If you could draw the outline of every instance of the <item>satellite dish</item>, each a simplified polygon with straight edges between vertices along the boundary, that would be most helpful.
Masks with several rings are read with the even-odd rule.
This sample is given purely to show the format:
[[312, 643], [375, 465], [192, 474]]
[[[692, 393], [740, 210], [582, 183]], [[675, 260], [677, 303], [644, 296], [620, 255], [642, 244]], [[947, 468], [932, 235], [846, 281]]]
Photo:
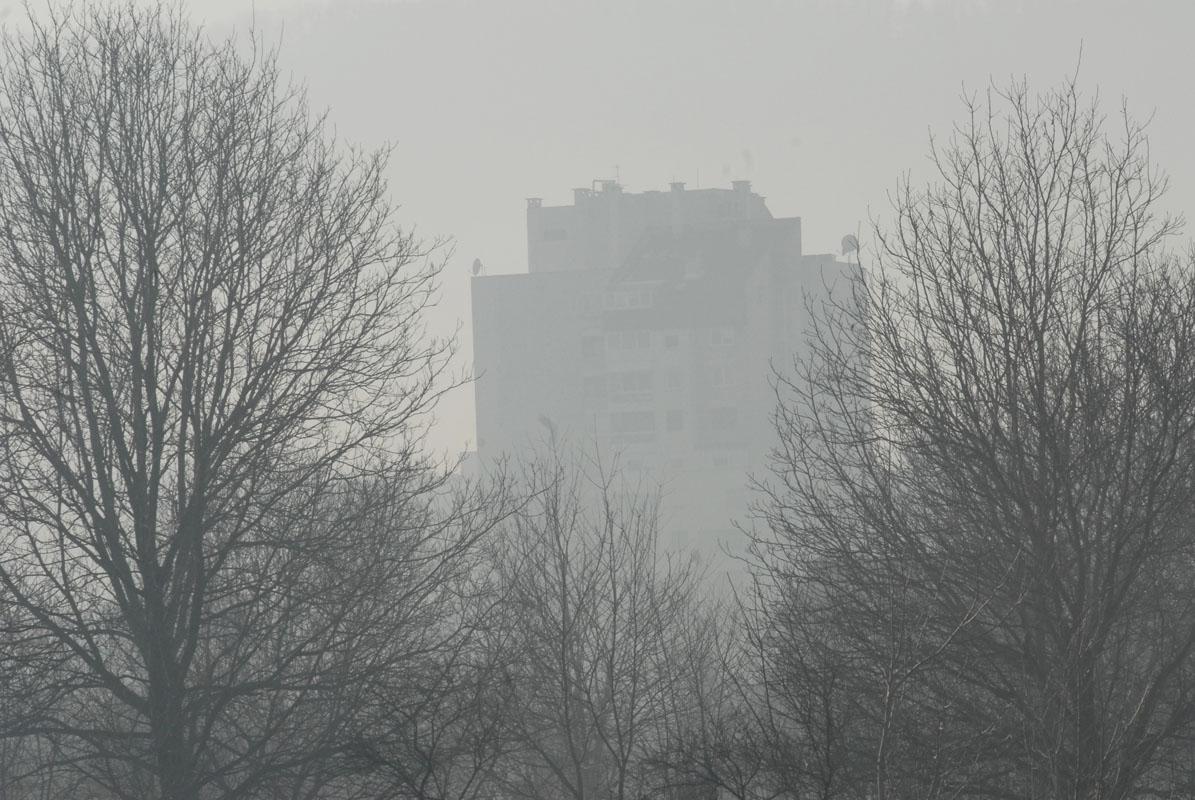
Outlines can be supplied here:
[[482, 270], [483, 265], [480, 258], [475, 258], [472, 265], [472, 274], [475, 276], [479, 275]]
[[857, 237], [851, 233], [842, 238], [841, 243], [841, 252], [843, 256], [859, 250], [859, 243]]

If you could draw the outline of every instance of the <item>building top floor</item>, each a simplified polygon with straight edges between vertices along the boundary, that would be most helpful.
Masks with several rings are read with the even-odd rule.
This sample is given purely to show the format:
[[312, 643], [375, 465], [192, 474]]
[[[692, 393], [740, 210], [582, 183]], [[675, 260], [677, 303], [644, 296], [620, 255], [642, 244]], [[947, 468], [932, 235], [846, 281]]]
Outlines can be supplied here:
[[[622, 266], [646, 233], [665, 231], [722, 230], [729, 231], [746, 226], [758, 228], [774, 221], [763, 197], [753, 192], [749, 181], [734, 181], [731, 188], [686, 189], [684, 183], [674, 182], [667, 191], [626, 192], [616, 181], [597, 181], [593, 187], [575, 189], [572, 205], [545, 206], [540, 198], [528, 198], [527, 225], [529, 268], [531, 273], [593, 269], [613, 269]], [[799, 220], [791, 220], [796, 226], [799, 231]]]

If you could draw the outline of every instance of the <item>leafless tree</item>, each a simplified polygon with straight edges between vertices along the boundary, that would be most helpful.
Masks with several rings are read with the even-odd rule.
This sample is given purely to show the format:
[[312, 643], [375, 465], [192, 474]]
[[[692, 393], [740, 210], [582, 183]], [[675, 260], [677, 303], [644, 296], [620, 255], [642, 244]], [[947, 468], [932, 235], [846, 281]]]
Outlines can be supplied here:
[[746, 619], [732, 606], [713, 601], [697, 606], [680, 625], [680, 645], [674, 652], [680, 678], [664, 744], [650, 758], [664, 777], [663, 785], [673, 797], [714, 797], [722, 793], [739, 800], [774, 797], [765, 785], [772, 779], [769, 755], [774, 740], [763, 736], [764, 727], [756, 713], [763, 707], [753, 704], [755, 681], [748, 664], [742, 627]]
[[678, 674], [681, 623], [694, 602], [697, 572], [692, 561], [664, 553], [660, 545], [657, 506], [652, 494], [628, 483], [616, 469], [604, 468], [598, 459], [571, 458], [561, 448], [528, 466], [524, 484], [531, 500], [510, 520], [500, 572], [517, 661], [509, 665], [508, 678], [515, 694], [509, 730], [515, 752], [504, 761], [503, 778], [507, 792], [520, 797], [633, 800], [657, 789], [660, 782], [649, 757], [664, 745], [680, 680]]
[[861, 797], [867, 792], [850, 766], [859, 756], [855, 729], [858, 720], [850, 675], [853, 665], [841, 657], [832, 628], [811, 624], [808, 606], [787, 592], [775, 593], [758, 586], [737, 597], [731, 607], [707, 606], [688, 624], [681, 657], [688, 666], [680, 707], [667, 747], [655, 756], [671, 777], [670, 785], [681, 798], [703, 794], [727, 796], [740, 800], [774, 800], [778, 798], [812, 798]]
[[4, 661], [4, 686], [25, 686], [20, 732], [50, 742], [88, 781], [122, 798], [276, 797], [296, 773], [336, 754], [354, 702], [400, 660], [394, 618], [417, 620], [441, 568], [485, 526], [474, 518], [439, 525], [434, 501], [444, 477], [419, 458], [418, 438], [443, 383], [447, 346], [424, 336], [419, 314], [434, 288], [435, 266], [410, 236], [397, 229], [383, 176], [386, 157], [337, 146], [322, 119], [308, 112], [301, 90], [281, 82], [274, 56], [256, 44], [212, 43], [176, 12], [130, 5], [56, 13], [4, 41], [0, 80], [0, 592], [9, 650], [29, 655], [19, 665]]
[[845, 683], [826, 709], [857, 745], [842, 757], [843, 796], [1124, 798], [1190, 791], [1175, 766], [1187, 759], [1195, 712], [1195, 492], [1195, 292], [1190, 259], [1175, 258], [1166, 247], [1179, 223], [1160, 211], [1166, 181], [1149, 162], [1145, 132], [1124, 113], [1111, 124], [1070, 85], [1038, 98], [1020, 84], [968, 102], [969, 117], [933, 155], [938, 181], [921, 190], [906, 184], [895, 194], [892, 225], [877, 231], [877, 246], [845, 297], [832, 298], [816, 316], [810, 356], [780, 383], [779, 445], [764, 508], [768, 532], [757, 541], [772, 661], [793, 666], [794, 684]]
[[[404, 604], [417, 610], [421, 617], [397, 628], [406, 634], [387, 673], [368, 687], [367, 713], [357, 715], [348, 754], [352, 768], [346, 778], [364, 797], [427, 800], [470, 800], [493, 797], [502, 760], [513, 748], [508, 723], [514, 711], [514, 691], [508, 679], [510, 665], [520, 658], [512, 645], [514, 635], [493, 572], [501, 542], [489, 538], [479, 547], [470, 546], [434, 560], [435, 570], [426, 571], [417, 603]], [[476, 491], [472, 508], [447, 515], [448, 520], [478, 520], [480, 530], [464, 541], [470, 545], [522, 500], [500, 479], [483, 491]], [[425, 594], [434, 587], [434, 597]]]

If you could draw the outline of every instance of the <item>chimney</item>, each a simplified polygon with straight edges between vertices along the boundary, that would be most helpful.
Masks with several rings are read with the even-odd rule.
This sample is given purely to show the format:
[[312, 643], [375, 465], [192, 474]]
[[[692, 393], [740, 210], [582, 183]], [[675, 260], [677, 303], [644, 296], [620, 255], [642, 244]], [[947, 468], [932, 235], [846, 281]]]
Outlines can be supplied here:
[[536, 197], [527, 198], [527, 208], [530, 209], [540, 208], [542, 205], [542, 198]]
[[683, 192], [685, 189], [685, 182], [671, 182], [669, 185], [671, 192]]
[[748, 180], [736, 180], [732, 182], [732, 187], [734, 191], [739, 192], [746, 193], [750, 192], [751, 186], [751, 182]]

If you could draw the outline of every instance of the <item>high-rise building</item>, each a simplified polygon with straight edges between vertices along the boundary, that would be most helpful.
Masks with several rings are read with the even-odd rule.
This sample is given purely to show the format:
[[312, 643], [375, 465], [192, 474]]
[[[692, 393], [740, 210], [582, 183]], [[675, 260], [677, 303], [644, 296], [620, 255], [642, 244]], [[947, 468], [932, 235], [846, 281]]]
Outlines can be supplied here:
[[503, 455], [516, 456], [558, 437], [576, 445], [593, 447], [663, 490], [662, 524], [666, 541], [716, 555], [721, 542], [736, 549], [733, 521], [745, 519], [749, 502], [748, 475], [764, 471], [774, 438], [771, 419], [776, 397], [771, 385], [772, 366], [788, 369], [807, 327], [806, 291], [820, 291], [844, 266], [831, 255], [802, 255], [800, 218], [775, 218], [747, 181], [735, 181], [731, 189], [688, 190], [679, 182], [666, 191], [626, 192], [614, 181], [602, 181], [594, 189], [576, 189], [573, 205], [551, 207], [532, 197], [527, 204], [528, 273], [477, 276], [472, 285], [478, 456], [482, 466]]

